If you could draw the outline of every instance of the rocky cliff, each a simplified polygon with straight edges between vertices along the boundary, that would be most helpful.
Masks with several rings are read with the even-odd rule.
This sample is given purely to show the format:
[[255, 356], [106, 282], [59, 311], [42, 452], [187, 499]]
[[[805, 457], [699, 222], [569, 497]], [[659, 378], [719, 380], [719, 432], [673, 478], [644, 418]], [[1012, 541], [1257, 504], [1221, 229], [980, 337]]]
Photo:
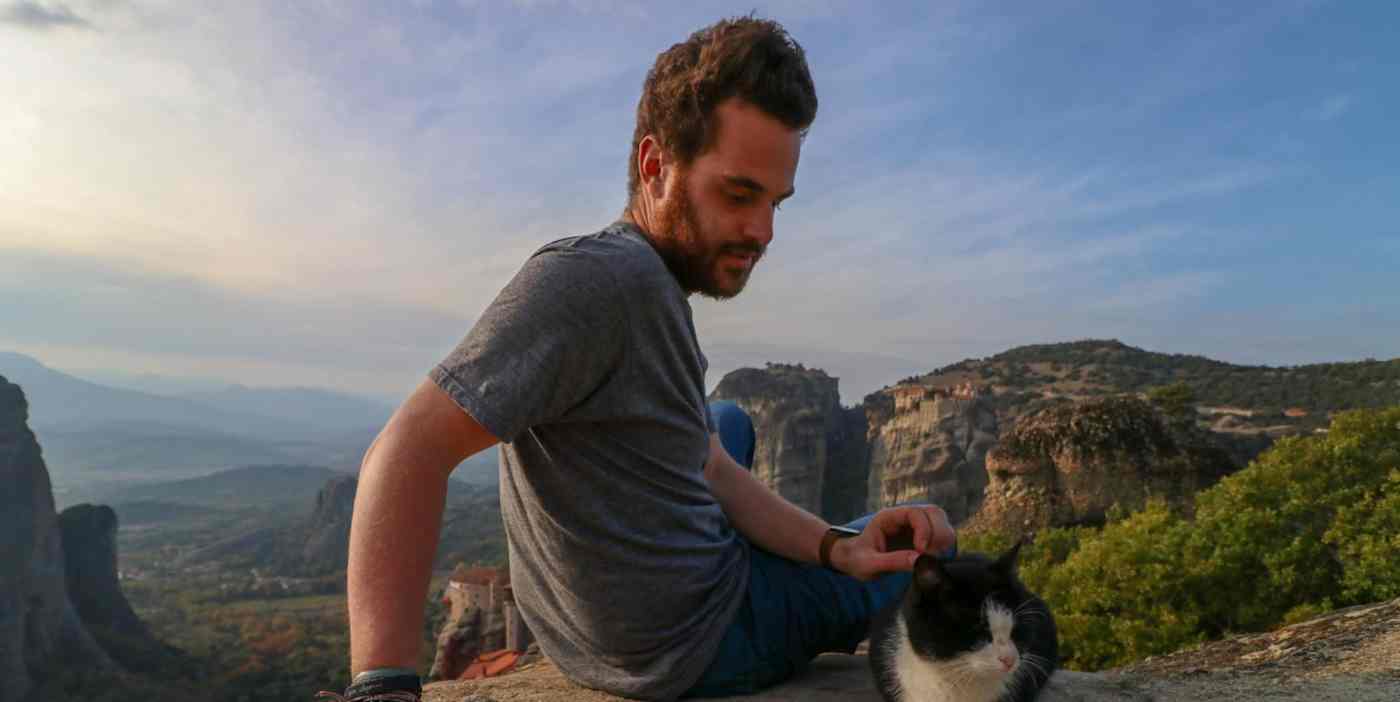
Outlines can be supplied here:
[[919, 385], [901, 385], [866, 398], [865, 409], [868, 419], [868, 510], [909, 502], [928, 502], [941, 506], [955, 525], [963, 522], [977, 510], [988, 481], [985, 463], [986, 452], [998, 441], [998, 423], [995, 411], [973, 388], [966, 386], [949, 390], [930, 388]]
[[109, 506], [82, 504], [63, 510], [58, 519], [63, 541], [66, 581], [69, 595], [84, 625], [102, 648], [126, 670], [138, 672], [156, 672], [164, 669], [178, 653], [156, 639], [138, 617], [121, 591], [117, 575], [117, 516]]
[[339, 476], [328, 479], [318, 493], [312, 513], [301, 520], [280, 526], [270, 526], [231, 536], [194, 551], [182, 559], [183, 566], [220, 561], [241, 567], [255, 567], [282, 576], [313, 577], [330, 575], [345, 570], [348, 560], [349, 537], [357, 480], [350, 476]]
[[839, 405], [838, 380], [819, 370], [771, 363], [764, 369], [747, 368], [731, 372], [722, 379], [710, 398], [734, 401], [753, 417], [757, 439], [753, 470], [760, 479], [793, 502], [836, 523], [888, 506], [910, 502], [931, 502], [945, 508], [955, 525], [1021, 531], [1059, 525], [1100, 523], [1114, 503], [1131, 510], [1153, 495], [1184, 506], [1191, 495], [1247, 463], [1273, 439], [1254, 431], [1210, 431], [1198, 422], [1169, 419], [1150, 403], [1128, 396], [1071, 399], [1058, 396], [1016, 406], [1029, 412], [1019, 415], [1001, 412], [1002, 398], [971, 382], [956, 383], [950, 375], [930, 384], [916, 379], [870, 394], [858, 407], [844, 408]]
[[346, 476], [329, 479], [317, 496], [315, 509], [299, 535], [300, 562], [310, 573], [331, 573], [345, 568], [348, 560], [350, 526], [357, 486], [357, 479]]
[[1020, 533], [1047, 527], [1103, 523], [1111, 508], [1138, 509], [1151, 497], [1160, 497], [1177, 506], [1189, 507], [1193, 495], [1241, 466], [1217, 440], [1194, 427], [1169, 424], [1150, 404], [1133, 398], [1121, 397], [1071, 403], [1045, 409], [1021, 419], [987, 456], [988, 483], [982, 507], [966, 528]]
[[987, 480], [983, 458], [997, 439], [997, 417], [992, 407], [970, 387], [943, 390], [914, 385], [900, 386], [873, 394], [860, 407], [841, 408], [837, 380], [819, 370], [773, 363], [765, 369], [746, 368], [733, 371], [721, 380], [710, 398], [734, 401], [754, 419], [757, 442], [753, 469], [759, 478], [789, 500], [833, 522], [842, 522], [883, 506], [907, 502], [933, 502], [945, 508], [955, 523], [965, 520], [976, 508]]
[[38, 444], [28, 425], [28, 406], [21, 389], [0, 376], [0, 681], [0, 702], [22, 700], [35, 684], [74, 667], [109, 668], [114, 664], [83, 625], [66, 587], [63, 539], [55, 510], [49, 475]]

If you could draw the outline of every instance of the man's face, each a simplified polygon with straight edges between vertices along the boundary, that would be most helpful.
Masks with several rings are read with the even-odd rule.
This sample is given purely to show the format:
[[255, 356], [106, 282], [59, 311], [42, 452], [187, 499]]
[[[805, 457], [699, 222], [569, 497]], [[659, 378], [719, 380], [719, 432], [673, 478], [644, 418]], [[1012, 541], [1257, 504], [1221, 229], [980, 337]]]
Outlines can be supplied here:
[[714, 113], [719, 125], [713, 145], [689, 165], [674, 170], [658, 212], [661, 253], [685, 289], [719, 299], [734, 297], [743, 289], [752, 270], [773, 238], [774, 215], [779, 203], [791, 195], [802, 142], [799, 133], [747, 103], [734, 98], [719, 104]]

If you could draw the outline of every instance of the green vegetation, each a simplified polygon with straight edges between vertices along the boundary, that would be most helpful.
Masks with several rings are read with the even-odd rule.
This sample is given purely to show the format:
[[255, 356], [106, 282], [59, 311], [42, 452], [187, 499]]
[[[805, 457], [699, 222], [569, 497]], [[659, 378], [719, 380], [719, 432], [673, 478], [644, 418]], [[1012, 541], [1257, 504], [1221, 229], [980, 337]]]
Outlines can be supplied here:
[[1089, 340], [1076, 342], [1022, 346], [985, 359], [969, 359], [937, 370], [927, 376], [905, 380], [927, 382], [942, 376], [971, 376], [981, 383], [998, 386], [998, 393], [1036, 391], [1086, 396], [1149, 392], [1155, 388], [1184, 386], [1200, 405], [1249, 407], [1275, 413], [1290, 407], [1301, 407], [1318, 414], [1349, 409], [1385, 407], [1400, 404], [1400, 359], [1321, 364], [1287, 367], [1241, 366], [1192, 355], [1154, 353], [1126, 345], [1115, 340]]
[[[122, 503], [115, 506], [122, 527], [117, 534], [122, 590], [140, 618], [157, 638], [182, 652], [135, 675], [91, 672], [65, 675], [46, 682], [36, 699], [81, 702], [136, 700], [235, 702], [266, 699], [309, 699], [317, 690], [341, 690], [348, 680], [348, 628], [343, 570], [312, 578], [276, 569], [285, 554], [258, 551], [232, 552], [215, 560], [192, 562], [188, 555], [237, 535], [257, 531], [295, 530], [305, 523], [307, 510], [215, 509], [199, 505], [209, 498], [204, 491], [172, 491], [167, 497], [175, 501]], [[437, 562], [438, 574], [429, 590], [420, 669], [427, 672], [431, 665], [437, 631], [447, 614], [439, 599], [448, 570], [460, 560], [498, 566], [505, 563], [504, 533], [494, 489], [453, 483], [441, 534]]]
[[1189, 423], [1195, 421], [1195, 407], [1197, 403], [1195, 392], [1189, 384], [1183, 381], [1178, 381], [1169, 385], [1160, 386], [1149, 390], [1147, 394], [1148, 400], [1162, 412], [1173, 423]]
[[[1056, 615], [1067, 666], [1090, 670], [1119, 665], [1236, 632], [1259, 631], [1342, 607], [1400, 596], [1400, 408], [1352, 411], [1338, 415], [1325, 435], [1282, 439], [1245, 469], [1197, 495], [1192, 519], [1157, 502], [1132, 515], [1116, 514], [1104, 528], [1050, 529], [1023, 551], [1021, 573], [1028, 586], [1048, 601]], [[967, 550], [994, 552], [1010, 544], [1008, 535], [991, 534], [967, 539]]]

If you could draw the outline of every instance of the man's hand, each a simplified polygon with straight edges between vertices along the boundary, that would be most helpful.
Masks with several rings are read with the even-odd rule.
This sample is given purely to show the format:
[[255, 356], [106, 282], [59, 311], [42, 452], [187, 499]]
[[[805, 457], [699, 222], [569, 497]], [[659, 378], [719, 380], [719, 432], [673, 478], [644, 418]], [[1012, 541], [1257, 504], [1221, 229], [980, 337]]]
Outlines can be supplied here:
[[837, 570], [863, 581], [869, 581], [885, 573], [911, 570], [920, 553], [939, 554], [954, 546], [956, 542], [956, 535], [944, 511], [937, 506], [910, 506], [889, 508], [878, 512], [860, 535], [838, 541], [833, 545], [830, 557], [831, 563]]

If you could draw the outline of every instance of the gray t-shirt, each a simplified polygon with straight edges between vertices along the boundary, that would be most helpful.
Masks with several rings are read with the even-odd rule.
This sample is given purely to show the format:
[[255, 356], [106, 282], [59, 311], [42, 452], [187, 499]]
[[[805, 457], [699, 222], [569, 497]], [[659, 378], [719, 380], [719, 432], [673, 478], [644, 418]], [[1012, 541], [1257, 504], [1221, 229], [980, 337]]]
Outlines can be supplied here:
[[511, 579], [516, 601], [542, 648], [566, 674], [583, 685], [641, 699], [675, 699], [699, 679], [739, 606], [748, 580], [748, 547], [732, 528], [702, 474], [708, 451], [709, 422], [704, 389], [706, 362], [697, 341], [687, 295], [637, 228], [621, 221], [596, 234], [556, 241], [534, 254], [488, 308], [458, 347], [429, 375], [454, 401], [503, 442], [500, 499], [510, 552]]

